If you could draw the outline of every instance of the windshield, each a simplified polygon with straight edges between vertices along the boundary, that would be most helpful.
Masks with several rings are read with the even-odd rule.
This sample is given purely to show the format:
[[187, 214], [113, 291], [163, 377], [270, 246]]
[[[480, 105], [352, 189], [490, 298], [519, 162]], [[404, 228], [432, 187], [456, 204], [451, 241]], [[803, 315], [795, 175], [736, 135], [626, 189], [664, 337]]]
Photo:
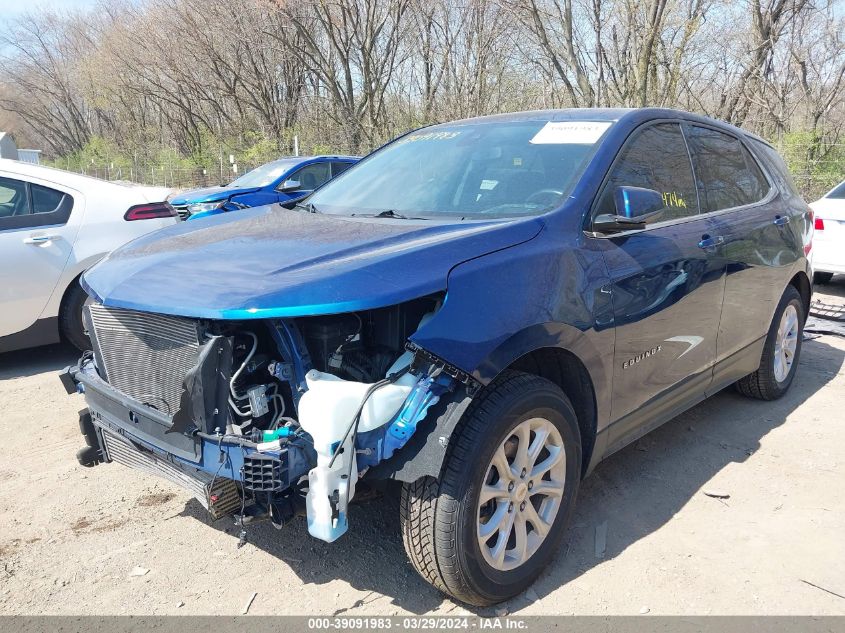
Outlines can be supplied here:
[[270, 185], [295, 165], [294, 161], [284, 160], [286, 161], [275, 161], [256, 168], [244, 174], [230, 183], [229, 187], [240, 187], [244, 188], [257, 187], [264, 187]]
[[572, 188], [595, 144], [610, 126], [610, 122], [564, 121], [529, 121], [507, 122], [492, 121], [427, 128], [410, 134], [389, 145], [326, 185], [308, 200], [321, 213], [349, 215], [377, 215], [434, 218], [443, 217], [473, 219], [534, 215], [555, 207]]
[[833, 199], [845, 199], [845, 180], [827, 194], [826, 198]]

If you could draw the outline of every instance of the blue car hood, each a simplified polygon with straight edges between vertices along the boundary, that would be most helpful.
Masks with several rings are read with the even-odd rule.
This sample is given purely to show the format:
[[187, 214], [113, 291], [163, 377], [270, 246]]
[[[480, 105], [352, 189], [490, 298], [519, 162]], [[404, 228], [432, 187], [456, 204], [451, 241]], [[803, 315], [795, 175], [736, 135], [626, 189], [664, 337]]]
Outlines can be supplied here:
[[458, 263], [532, 239], [544, 226], [538, 218], [483, 222], [446, 223], [392, 219], [352, 218], [287, 210], [275, 204], [172, 226], [135, 240], [111, 254], [83, 276], [83, 287], [107, 306], [208, 319], [243, 319], [318, 315], [384, 307], [446, 289], [448, 273]]
[[253, 187], [249, 188], [241, 188], [225, 186], [215, 186], [187, 191], [174, 196], [170, 199], [170, 203], [174, 205], [182, 205], [207, 202], [212, 202], [227, 199], [233, 195], [236, 195], [258, 191], [258, 188]]

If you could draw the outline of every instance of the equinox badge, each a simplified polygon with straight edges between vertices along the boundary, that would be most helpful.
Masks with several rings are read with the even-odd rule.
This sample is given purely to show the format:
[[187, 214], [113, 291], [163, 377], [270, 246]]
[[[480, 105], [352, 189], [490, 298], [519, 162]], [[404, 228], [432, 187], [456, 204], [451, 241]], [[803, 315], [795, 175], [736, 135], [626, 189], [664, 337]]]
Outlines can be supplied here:
[[623, 369], [627, 369], [633, 365], [660, 352], [662, 348], [659, 345], [649, 350], [647, 350], [623, 362], [622, 367]]

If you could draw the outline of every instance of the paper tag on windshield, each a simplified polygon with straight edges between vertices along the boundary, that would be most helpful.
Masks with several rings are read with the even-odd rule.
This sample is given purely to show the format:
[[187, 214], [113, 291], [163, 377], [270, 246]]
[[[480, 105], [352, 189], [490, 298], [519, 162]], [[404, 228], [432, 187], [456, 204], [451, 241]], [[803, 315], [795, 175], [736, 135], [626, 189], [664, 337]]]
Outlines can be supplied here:
[[563, 122], [549, 122], [530, 140], [531, 144], [594, 144], [610, 126], [612, 122], [561, 121]]

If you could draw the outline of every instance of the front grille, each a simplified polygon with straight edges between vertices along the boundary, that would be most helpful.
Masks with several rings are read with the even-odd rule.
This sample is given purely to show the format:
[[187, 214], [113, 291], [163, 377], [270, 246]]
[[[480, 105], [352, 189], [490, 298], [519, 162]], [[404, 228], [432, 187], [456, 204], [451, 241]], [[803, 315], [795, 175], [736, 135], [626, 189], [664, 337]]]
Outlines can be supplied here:
[[235, 512], [242, 505], [237, 486], [233, 480], [221, 477], [213, 477], [201, 471], [192, 474], [148, 451], [141, 450], [121, 436], [101, 427], [106, 456], [109, 460], [140, 471], [161, 477], [186, 489], [208, 510], [215, 519]]
[[199, 352], [199, 335], [197, 322], [189, 319], [107, 307], [93, 303], [89, 308], [91, 332], [98, 368], [101, 374], [114, 388], [139, 402], [172, 416], [179, 408], [183, 384], [187, 372], [197, 364]]
[[246, 489], [258, 492], [274, 492], [279, 491], [287, 487], [283, 457], [279, 458], [269, 455], [263, 455], [256, 452], [244, 457], [243, 474], [243, 484]]

